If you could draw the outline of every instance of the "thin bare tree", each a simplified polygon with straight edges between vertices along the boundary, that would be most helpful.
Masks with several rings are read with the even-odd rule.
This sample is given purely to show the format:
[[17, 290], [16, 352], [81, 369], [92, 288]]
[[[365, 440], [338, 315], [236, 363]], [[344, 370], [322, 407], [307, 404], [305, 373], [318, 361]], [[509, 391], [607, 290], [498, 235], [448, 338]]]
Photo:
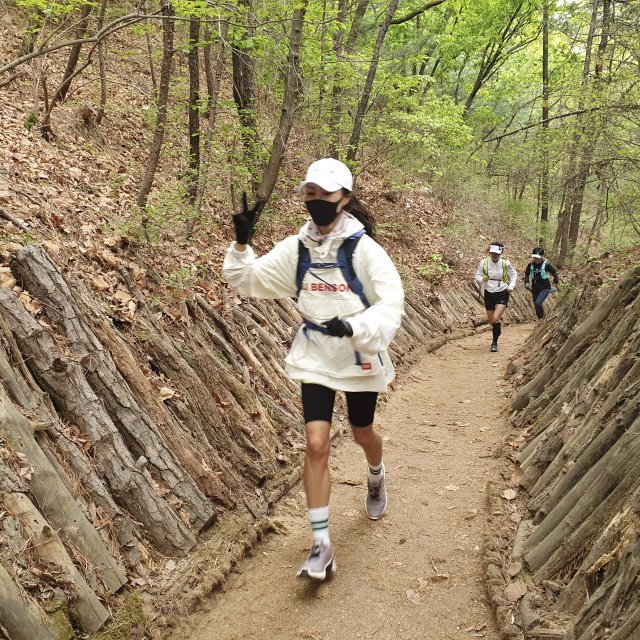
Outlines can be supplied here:
[[161, 0], [161, 8], [164, 19], [162, 23], [163, 35], [163, 52], [159, 88], [157, 100], [157, 113], [153, 137], [150, 146], [147, 164], [138, 189], [137, 206], [144, 210], [153, 184], [163, 142], [167, 118], [167, 110], [174, 44], [174, 32], [173, 9], [170, 0]]

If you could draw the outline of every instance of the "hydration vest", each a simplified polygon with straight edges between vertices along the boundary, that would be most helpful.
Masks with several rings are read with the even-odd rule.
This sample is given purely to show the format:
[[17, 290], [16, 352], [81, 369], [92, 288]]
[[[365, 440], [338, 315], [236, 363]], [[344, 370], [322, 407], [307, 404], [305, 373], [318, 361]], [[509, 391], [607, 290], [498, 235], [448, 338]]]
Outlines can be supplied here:
[[[548, 262], [545, 258], [540, 266], [540, 277], [544, 280], [549, 280], [549, 275], [546, 271], [546, 266]], [[534, 277], [535, 263], [530, 263], [529, 276], [529, 282], [533, 284]]]
[[358, 296], [366, 308], [371, 306], [364, 293], [363, 286], [357, 276], [353, 267], [353, 254], [358, 243], [361, 237], [365, 234], [365, 230], [361, 230], [343, 241], [337, 252], [337, 261], [328, 263], [320, 262], [311, 262], [310, 253], [309, 249], [299, 240], [298, 261], [296, 273], [296, 296], [299, 295], [304, 277], [309, 269], [321, 269], [340, 268], [343, 276], [351, 291]]
[[[310, 251], [299, 239], [298, 262], [296, 273], [296, 296], [299, 296], [304, 278], [309, 269], [326, 269], [339, 268], [350, 290], [358, 296], [366, 309], [371, 306], [364, 292], [363, 285], [356, 275], [353, 265], [353, 254], [360, 239], [366, 232], [362, 229], [353, 235], [345, 239], [338, 249], [336, 262], [311, 262]], [[305, 319], [303, 323], [303, 333], [308, 338], [308, 330], [317, 331], [328, 336], [328, 331], [326, 327], [311, 322]], [[372, 367], [369, 363], [362, 363], [359, 351], [354, 351], [355, 365], [364, 369]], [[380, 354], [378, 354], [379, 362], [383, 364]]]
[[[505, 284], [509, 282], [509, 278], [507, 269], [506, 260], [501, 258], [498, 261], [502, 260], [503, 274], [502, 280]], [[488, 274], [489, 266], [489, 257], [485, 257], [483, 261], [483, 272], [485, 276], [489, 277], [489, 272]]]

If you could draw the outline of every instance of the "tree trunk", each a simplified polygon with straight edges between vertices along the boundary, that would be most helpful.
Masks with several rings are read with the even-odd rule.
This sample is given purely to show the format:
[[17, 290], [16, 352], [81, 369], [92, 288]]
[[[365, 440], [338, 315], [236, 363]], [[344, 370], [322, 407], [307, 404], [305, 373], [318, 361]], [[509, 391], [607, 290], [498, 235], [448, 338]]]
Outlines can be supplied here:
[[[105, 42], [101, 39], [98, 45], [98, 54], [101, 92], [100, 102], [95, 121], [97, 127], [100, 125], [104, 117], [107, 100], [106, 58], [105, 48], [106, 48]], [[107, 0], [101, 0], [97, 24], [97, 32], [103, 28], [106, 9]]]
[[398, 5], [399, 0], [391, 0], [384, 21], [381, 26], [375, 43], [373, 56], [364, 86], [355, 117], [352, 131], [347, 150], [346, 159], [352, 162], [355, 160], [360, 141], [364, 117], [368, 109], [371, 92], [384, 42], [388, 30]]
[[270, 197], [275, 186], [291, 129], [296, 113], [302, 89], [300, 63], [300, 54], [302, 43], [302, 34], [307, 4], [307, 0], [302, 0], [296, 4], [292, 19], [287, 70], [281, 114], [277, 129], [275, 133], [269, 158], [262, 180], [257, 190], [257, 201], [263, 207]]
[[187, 199], [193, 205], [196, 200], [199, 181], [200, 161], [200, 129], [199, 120], [200, 98], [200, 81], [199, 48], [200, 20], [191, 19], [189, 26], [189, 47], [188, 60], [189, 82], [188, 121], [189, 147], [189, 167], [187, 193]]
[[[79, 60], [82, 44], [79, 43], [72, 46], [68, 58], [62, 81], [53, 95], [47, 108], [41, 126], [41, 131], [43, 136], [46, 140], [50, 140], [53, 136], [53, 132], [51, 128], [51, 114], [58, 102], [63, 102], [66, 97], [71, 85], [72, 80], [76, 75], [75, 71]], [[75, 33], [75, 39], [82, 39], [88, 27], [90, 14], [93, 8], [93, 4], [84, 4], [80, 10], [80, 14]]]
[[[150, 77], [153, 89], [153, 94], [157, 102], [158, 97], [158, 89], [157, 76], [153, 56], [153, 48], [151, 40], [151, 36], [148, 27], [151, 21], [146, 21], [145, 24], [147, 27], [145, 30], [145, 37], [147, 48], [147, 53], [149, 65], [149, 69]], [[145, 13], [149, 12], [145, 1], [143, 5]]]
[[[549, 175], [548, 144], [549, 124], [548, 120], [549, 114], [549, 4], [550, 0], [543, 0], [543, 40], [542, 63], [542, 119], [543, 123], [542, 130], [541, 150], [542, 154], [542, 163], [540, 185], [540, 220], [543, 224], [548, 222], [549, 214]], [[539, 235], [539, 241], [542, 242], [542, 237]]]
[[212, 68], [210, 57], [211, 53], [211, 46], [205, 49], [204, 55], [205, 61], [205, 70], [208, 88], [208, 125], [203, 147], [204, 160], [199, 173], [199, 182], [195, 205], [194, 217], [187, 228], [187, 238], [192, 235], [196, 221], [195, 216], [200, 214], [207, 183], [213, 163], [215, 149], [213, 143], [213, 139], [217, 114], [217, 106], [222, 75], [224, 71], [224, 62], [225, 46], [228, 30], [228, 22], [222, 22], [220, 37], [217, 48], [214, 67]]
[[[255, 105], [255, 62], [250, 53], [243, 44], [237, 43], [232, 48], [233, 86], [233, 97], [237, 109], [245, 155], [245, 162], [250, 175], [253, 191], [257, 187], [259, 180], [256, 142], [258, 138]], [[239, 6], [245, 10], [245, 19], [247, 34], [247, 38], [251, 38], [253, 34], [252, 0], [239, 0]]]
[[330, 157], [339, 158], [340, 134], [340, 125], [342, 112], [344, 108], [342, 101], [344, 93], [344, 75], [342, 67], [344, 63], [343, 57], [344, 47], [344, 36], [347, 20], [348, 0], [338, 0], [338, 11], [337, 20], [341, 26], [337, 29], [333, 39], [333, 46], [335, 61], [335, 72], [333, 75], [333, 85], [331, 95], [329, 114], [328, 134], [330, 138], [328, 148]]
[[174, 32], [173, 9], [170, 0], [161, 0], [162, 11], [163, 45], [163, 54], [157, 103], [157, 114], [153, 137], [151, 142], [147, 164], [138, 189], [137, 206], [141, 209], [145, 209], [148, 197], [151, 191], [162, 148], [167, 117], [167, 109], [172, 65]]
[[[585, 188], [591, 168], [591, 161], [599, 138], [602, 132], [602, 127], [595, 123], [592, 116], [588, 113], [578, 118], [578, 129], [574, 136], [567, 155], [569, 159], [566, 173], [564, 203], [558, 221], [554, 246], [558, 248], [556, 266], [563, 266], [566, 259], [571, 263], [578, 238]], [[577, 111], [583, 111], [591, 79], [591, 64], [593, 44], [597, 28], [600, 0], [593, 0], [590, 24], [587, 39], [582, 76], [582, 91], [578, 105]], [[596, 55], [594, 93], [597, 99], [601, 91], [603, 62], [609, 41], [609, 33], [611, 26], [610, 0], [603, 0], [602, 30]]]
[[[58, 99], [62, 102], [64, 101], [70, 88], [71, 78], [79, 60], [82, 44], [76, 44], [71, 47], [66, 67], [64, 73], [62, 82], [58, 91]], [[75, 33], [75, 39], [82, 39], [88, 27], [90, 14], [93, 8], [92, 4], [86, 4], [81, 7], [80, 14]]]
[[369, 0], [357, 0], [357, 2], [353, 18], [346, 43], [346, 51], [348, 55], [352, 55], [355, 51], [356, 44], [361, 31], [364, 18], [369, 5]]

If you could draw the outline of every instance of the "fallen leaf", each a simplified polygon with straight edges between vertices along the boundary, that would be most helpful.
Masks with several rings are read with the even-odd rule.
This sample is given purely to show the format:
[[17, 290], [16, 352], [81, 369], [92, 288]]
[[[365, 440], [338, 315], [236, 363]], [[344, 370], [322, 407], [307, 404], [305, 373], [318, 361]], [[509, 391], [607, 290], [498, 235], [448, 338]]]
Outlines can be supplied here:
[[449, 579], [449, 574], [437, 573], [437, 574], [430, 576], [426, 577], [431, 582], [441, 582], [445, 581]]
[[514, 499], [517, 497], [517, 493], [515, 490], [511, 489], [507, 489], [501, 494], [503, 498], [504, 498], [509, 501]]
[[517, 576], [520, 572], [522, 568], [522, 563], [520, 562], [512, 562], [508, 568], [508, 574], [512, 577], [513, 577]]
[[92, 278], [92, 284], [94, 288], [98, 291], [105, 291], [109, 290], [111, 285], [105, 280], [99, 276]]
[[456, 485], [452, 484], [445, 486], [445, 490], [454, 492], [459, 490], [460, 487]]
[[416, 605], [420, 604], [420, 595], [412, 589], [406, 589], [405, 593], [408, 600], [414, 604], [416, 604]]
[[521, 598], [527, 593], [527, 587], [525, 583], [521, 581], [517, 581], [508, 585], [505, 589], [504, 592], [505, 597], [511, 602], [517, 602]]
[[175, 396], [175, 392], [173, 389], [166, 387], [162, 387], [159, 391], [159, 399], [163, 402]]
[[117, 300], [123, 303], [128, 303], [132, 298], [131, 294], [122, 290], [117, 290], [119, 291], [116, 291], [113, 297]]

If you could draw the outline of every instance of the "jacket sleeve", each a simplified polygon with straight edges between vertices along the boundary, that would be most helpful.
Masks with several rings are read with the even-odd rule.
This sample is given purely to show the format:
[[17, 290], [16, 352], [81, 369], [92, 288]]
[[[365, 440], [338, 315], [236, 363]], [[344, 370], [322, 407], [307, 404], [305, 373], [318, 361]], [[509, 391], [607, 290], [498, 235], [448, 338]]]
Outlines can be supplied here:
[[517, 273], [515, 269], [510, 262], [511, 261], [506, 260], [507, 268], [507, 273], [509, 277], [509, 282], [508, 287], [509, 291], [514, 291], [517, 281]]
[[354, 333], [350, 340], [354, 350], [370, 353], [378, 353], [388, 348], [399, 328], [404, 314], [404, 294], [401, 280], [396, 268], [385, 250], [373, 240], [360, 242], [354, 254], [354, 268], [363, 285], [366, 296], [371, 306], [357, 316], [348, 318]]
[[555, 285], [558, 285], [559, 281], [558, 271], [557, 270], [551, 263], [547, 263], [547, 270], [551, 273], [553, 277], [553, 281]]
[[475, 276], [475, 281], [479, 283], [480, 284], [482, 284], [483, 280], [483, 265], [484, 259], [479, 262], [479, 263]]
[[528, 283], [531, 269], [531, 263], [528, 263], [526, 269], [525, 268], [524, 279], [526, 285]]
[[251, 297], [266, 298], [281, 298], [292, 297], [296, 295], [296, 285], [295, 278], [298, 255], [298, 236], [290, 236], [274, 246], [272, 250], [263, 256], [257, 258], [251, 246], [247, 246], [244, 252], [237, 251], [234, 247], [234, 242], [227, 250], [223, 264], [223, 274], [227, 282], [242, 295]]

